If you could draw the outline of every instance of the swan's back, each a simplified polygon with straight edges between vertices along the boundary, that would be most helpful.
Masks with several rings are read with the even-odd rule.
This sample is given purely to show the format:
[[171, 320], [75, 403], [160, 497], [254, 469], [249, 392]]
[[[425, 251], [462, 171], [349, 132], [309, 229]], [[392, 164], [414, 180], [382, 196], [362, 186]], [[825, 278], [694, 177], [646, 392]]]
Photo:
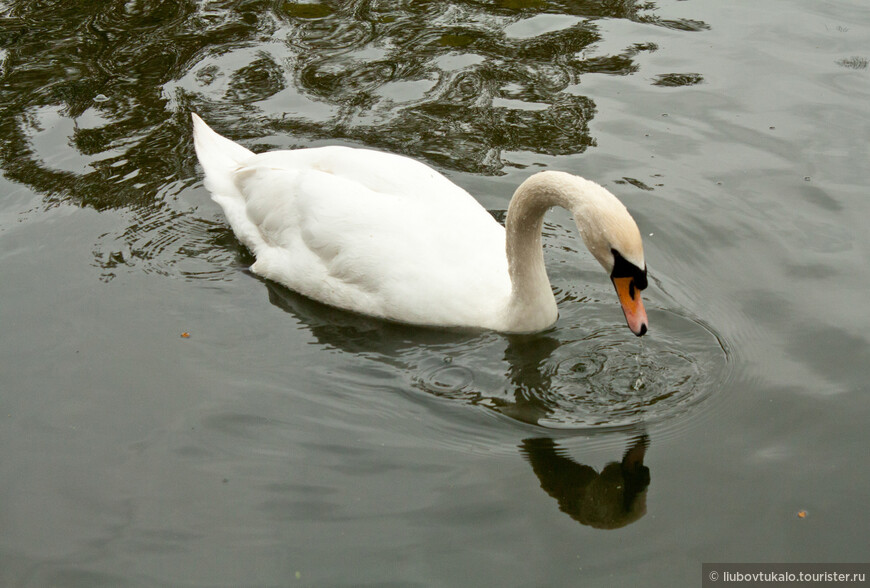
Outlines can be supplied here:
[[503, 229], [469, 194], [426, 165], [401, 156], [370, 150], [335, 146], [256, 154], [212, 131], [200, 118], [193, 114], [195, 150], [205, 172], [205, 185], [224, 212], [237, 237], [257, 256], [253, 271], [310, 297], [338, 307], [403, 322], [452, 326], [482, 326], [499, 321], [493, 314], [510, 294]]

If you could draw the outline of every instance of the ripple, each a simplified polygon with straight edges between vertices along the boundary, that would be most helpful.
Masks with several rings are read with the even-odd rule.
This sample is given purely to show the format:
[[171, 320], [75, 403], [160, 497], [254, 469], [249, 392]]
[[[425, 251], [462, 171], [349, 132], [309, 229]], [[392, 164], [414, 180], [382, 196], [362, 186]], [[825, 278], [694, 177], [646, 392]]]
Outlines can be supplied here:
[[288, 35], [288, 41], [302, 50], [319, 52], [328, 51], [332, 53], [350, 48], [359, 47], [371, 40], [373, 32], [373, 25], [367, 22], [342, 20], [325, 17], [316, 19], [306, 19], [297, 24], [296, 28]]
[[711, 27], [706, 22], [690, 19], [673, 19], [675, 20], [653, 18], [655, 19], [650, 19], [653, 23], [663, 27], [679, 31], [696, 32], [710, 30]]
[[284, 2], [279, 9], [279, 13], [284, 13], [287, 17], [303, 19], [318, 19], [333, 15], [334, 9], [325, 4], [306, 4], [291, 2]]
[[[419, 363], [409, 365], [414, 386], [437, 397], [484, 407], [520, 422], [553, 429], [594, 430], [630, 429], [673, 419], [694, 409], [718, 390], [727, 376], [729, 363], [727, 348], [709, 328], [696, 320], [667, 310], [650, 310], [651, 323], [655, 328], [654, 333], [640, 340], [628, 335], [624, 325], [601, 317], [599, 326], [562, 328], [544, 335], [503, 338], [490, 334], [444, 348], [442, 359], [432, 359], [431, 349], [422, 348], [406, 353], [421, 358]], [[579, 304], [586, 313], [605, 308], [605, 304]], [[500, 354], [504, 361], [494, 360]]]
[[[625, 326], [621, 311], [610, 296], [603, 296], [610, 284], [591, 283], [582, 288], [582, 295], [570, 289], [562, 297], [561, 318], [554, 328], [542, 334], [514, 336], [488, 331], [477, 332], [431, 329], [391, 323], [327, 307], [266, 280], [271, 302], [295, 316], [323, 347], [340, 350], [382, 366], [377, 386], [393, 387], [397, 393], [407, 392], [437, 412], [431, 401], [470, 406], [523, 425], [594, 432], [634, 430], [657, 423], [672, 431], [684, 425], [683, 416], [711, 403], [707, 402], [721, 389], [730, 372], [730, 353], [724, 341], [704, 322], [676, 311], [647, 306], [652, 330], [643, 338], [634, 337]], [[359, 376], [352, 376], [352, 387], [360, 387]]]
[[679, 413], [708, 394], [712, 388], [704, 376], [704, 368], [709, 368], [710, 358], [704, 354], [671, 347], [677, 342], [664, 342], [660, 339], [644, 344], [639, 353], [632, 353], [635, 342], [629, 342], [613, 328], [606, 333], [597, 333], [594, 339], [588, 340], [582, 356], [563, 358], [553, 363], [553, 385], [546, 389], [533, 391], [533, 400], [546, 408], [547, 416], [537, 421], [540, 425], [556, 427], [616, 427], [660, 420]]
[[427, 391], [436, 395], [450, 397], [466, 390], [474, 381], [474, 372], [465, 366], [451, 365], [449, 359], [442, 365], [425, 371], [416, 378], [418, 385]]
[[167, 205], [156, 209], [144, 207], [133, 212], [123, 230], [100, 235], [93, 249], [94, 265], [102, 270], [100, 279], [105, 282], [113, 280], [122, 269], [142, 271], [146, 273], [190, 280], [222, 281], [230, 279], [235, 275], [240, 264], [234, 257], [246, 255], [225, 223], [197, 217], [189, 211], [175, 210]]
[[261, 52], [259, 56], [249, 64], [235, 71], [231, 76], [227, 93], [227, 97], [240, 102], [252, 102], [264, 100], [286, 88], [283, 69], [267, 52]]
[[[615, 428], [660, 421], [683, 413], [707, 397], [717, 388], [727, 362], [727, 353], [716, 336], [701, 324], [675, 314], [660, 312], [650, 312], [656, 335], [636, 341], [626, 338], [623, 325], [610, 326], [561, 347], [541, 368], [549, 374], [549, 386], [522, 389], [522, 401], [529, 404], [534, 415], [545, 414], [536, 418], [537, 425], [558, 428]], [[512, 411], [512, 416], [522, 419], [527, 410]]]

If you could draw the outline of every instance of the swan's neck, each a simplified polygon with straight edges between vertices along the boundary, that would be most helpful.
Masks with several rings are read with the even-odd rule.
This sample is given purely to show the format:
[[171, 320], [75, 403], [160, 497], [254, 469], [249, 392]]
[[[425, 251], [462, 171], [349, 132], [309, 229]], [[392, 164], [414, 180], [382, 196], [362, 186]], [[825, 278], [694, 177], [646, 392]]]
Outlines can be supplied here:
[[516, 191], [509, 205], [506, 221], [506, 251], [512, 290], [507, 309], [507, 318], [511, 326], [510, 330], [518, 332], [532, 332], [547, 328], [555, 322], [558, 312], [545, 267], [542, 246], [542, 234], [544, 215], [551, 208], [558, 205], [572, 211], [578, 198], [570, 187], [559, 182], [540, 181], [539, 174], [524, 182]]

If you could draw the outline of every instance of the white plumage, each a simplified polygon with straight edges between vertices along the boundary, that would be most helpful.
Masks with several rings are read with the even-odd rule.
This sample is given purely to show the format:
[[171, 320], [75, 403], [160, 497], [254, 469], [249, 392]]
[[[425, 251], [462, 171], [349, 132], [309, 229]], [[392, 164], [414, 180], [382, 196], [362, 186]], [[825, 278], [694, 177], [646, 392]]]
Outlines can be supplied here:
[[[446, 327], [479, 327], [505, 331], [538, 331], [551, 325], [556, 319], [555, 303], [541, 262], [541, 268], [509, 268], [505, 230], [472, 196], [426, 165], [405, 157], [377, 151], [336, 146], [256, 154], [212, 131], [196, 114], [192, 115], [197, 156], [205, 172], [205, 185], [226, 216], [236, 235], [256, 256], [252, 271], [309, 297], [340, 308], [400, 322]], [[592, 185], [592, 192], [604, 192], [603, 209], [613, 209], [624, 223], [627, 216], [638, 243], [621, 254], [644, 268], [639, 232], [623, 206], [601, 186], [567, 174], [558, 174], [556, 184], [576, 182]], [[531, 199], [537, 206], [524, 207], [523, 216], [535, 211], [539, 218], [553, 204], [567, 205], [558, 198], [553, 202]], [[529, 221], [537, 226], [537, 250], [540, 255], [540, 218]], [[516, 283], [519, 275], [528, 275], [529, 289]], [[546, 284], [545, 293], [540, 288], [541, 271]]]

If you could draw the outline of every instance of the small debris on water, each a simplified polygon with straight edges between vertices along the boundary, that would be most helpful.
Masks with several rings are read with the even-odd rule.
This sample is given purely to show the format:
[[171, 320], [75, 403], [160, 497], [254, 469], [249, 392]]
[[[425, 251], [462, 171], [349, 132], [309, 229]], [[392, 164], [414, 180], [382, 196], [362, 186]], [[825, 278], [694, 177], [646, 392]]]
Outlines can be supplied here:
[[190, 333], [188, 332], [184, 332], [182, 333], [181, 334], [181, 338], [188, 338], [190, 337]]

